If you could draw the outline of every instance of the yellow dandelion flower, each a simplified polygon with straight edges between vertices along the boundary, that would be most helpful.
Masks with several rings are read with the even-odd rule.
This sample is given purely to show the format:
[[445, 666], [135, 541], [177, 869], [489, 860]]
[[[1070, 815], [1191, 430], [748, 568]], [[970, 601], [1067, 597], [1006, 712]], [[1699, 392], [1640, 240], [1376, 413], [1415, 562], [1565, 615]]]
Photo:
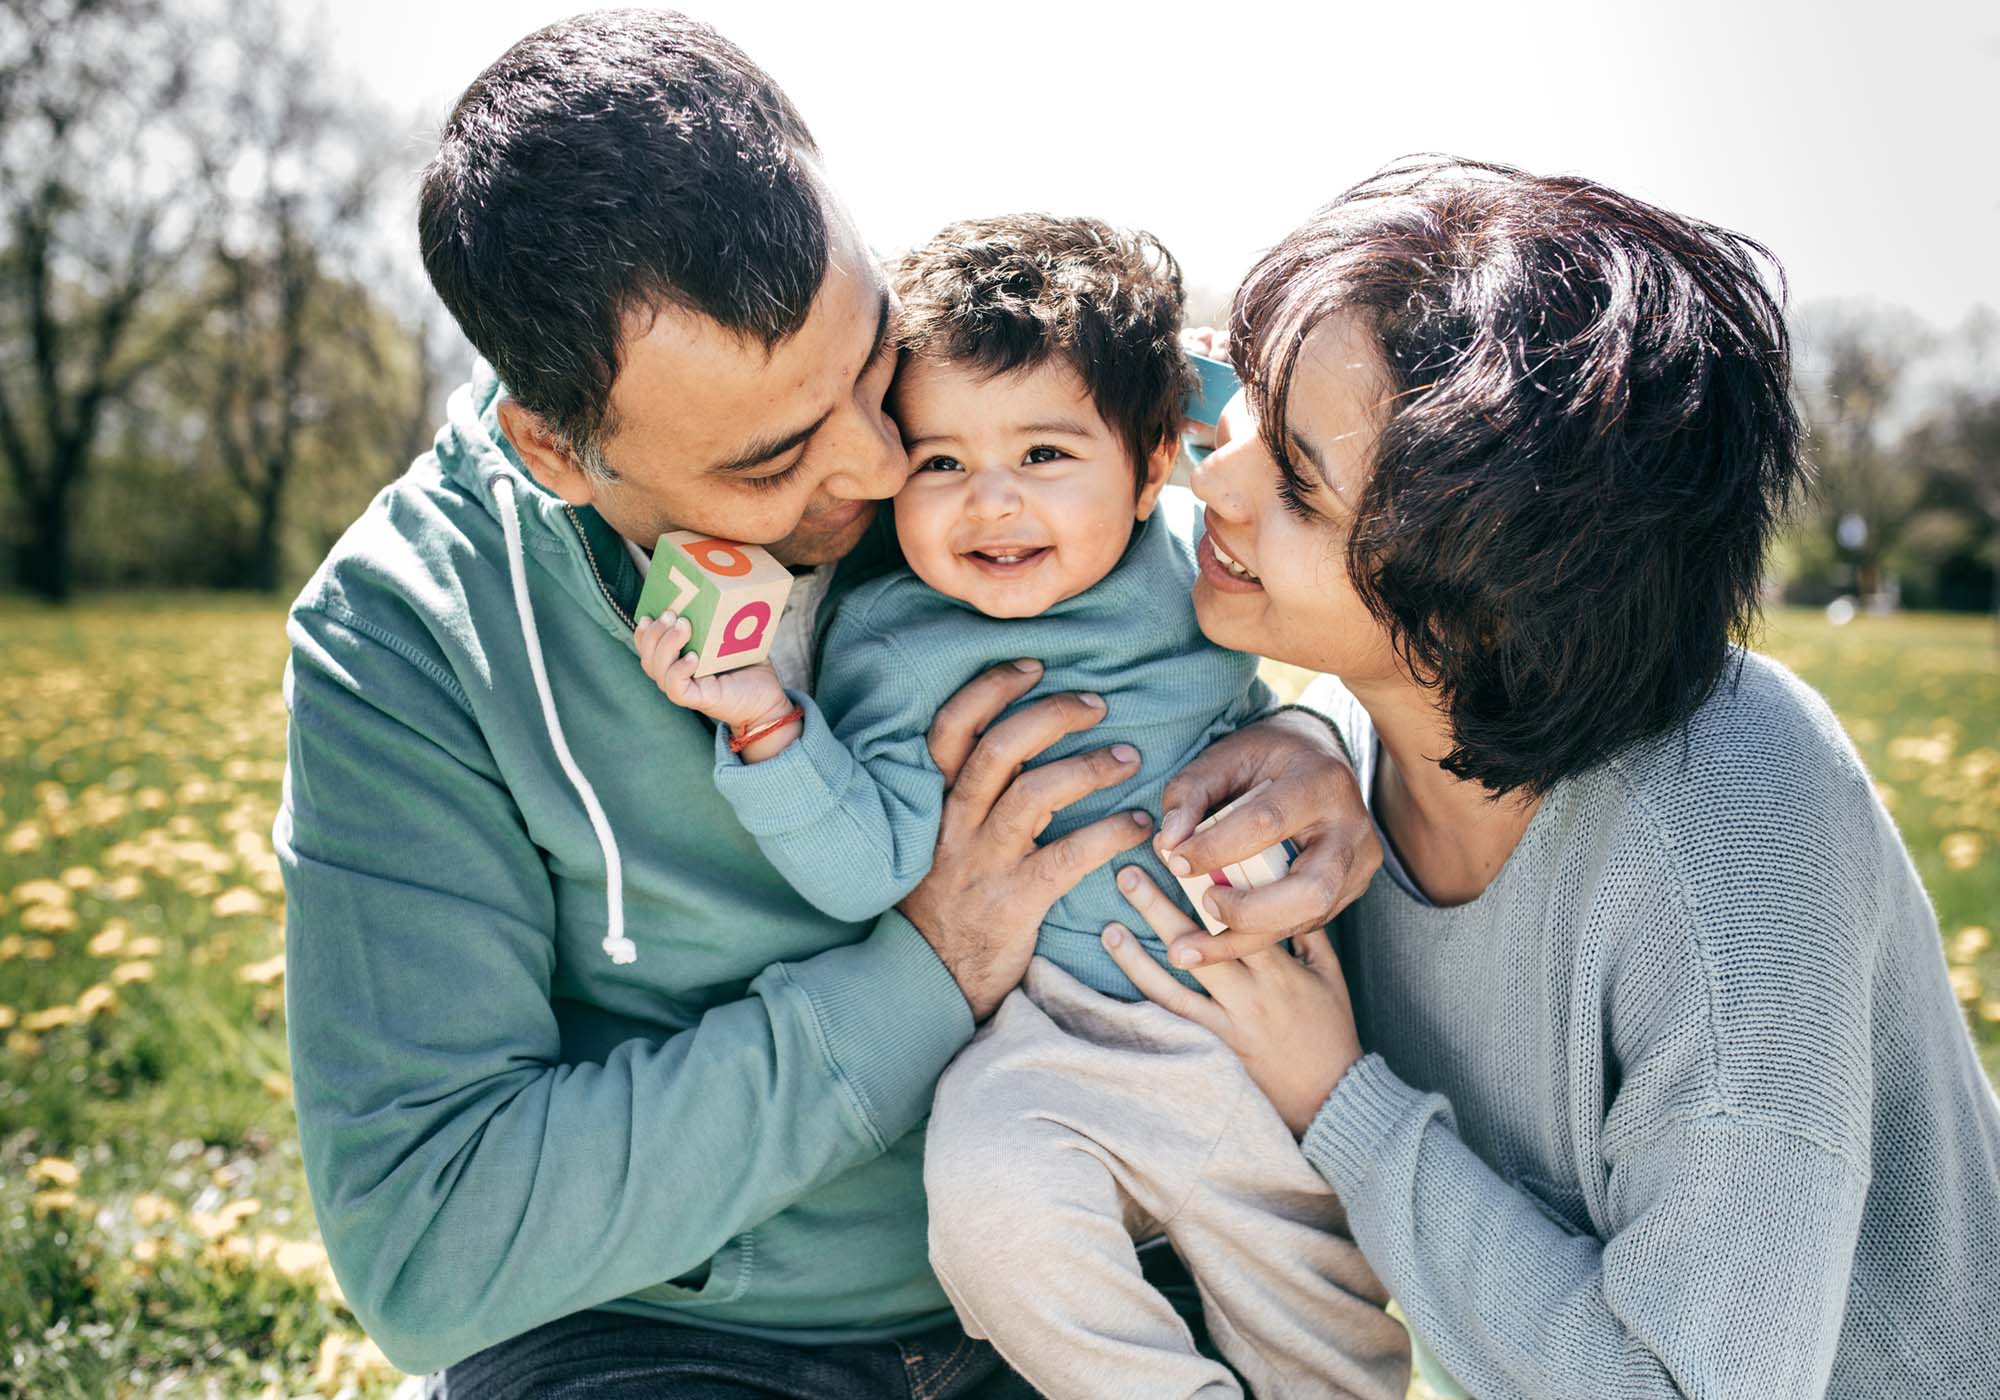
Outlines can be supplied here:
[[315, 1280], [328, 1270], [330, 1262], [322, 1245], [308, 1241], [279, 1241], [272, 1252], [271, 1261], [279, 1272], [294, 1280], [307, 1281]]
[[36, 1217], [45, 1217], [60, 1211], [74, 1210], [79, 1202], [74, 1191], [64, 1190], [48, 1190], [34, 1194], [31, 1198], [30, 1203]]
[[163, 950], [163, 945], [158, 937], [144, 936], [130, 940], [122, 950], [130, 958], [146, 958], [158, 956]]
[[43, 834], [40, 828], [31, 822], [23, 822], [16, 826], [0, 843], [0, 851], [13, 855], [28, 854], [39, 848], [43, 840]]
[[138, 1195], [131, 1201], [131, 1214], [136, 1223], [143, 1228], [151, 1228], [174, 1219], [180, 1214], [179, 1208], [172, 1200], [151, 1192]]
[[1979, 978], [1972, 969], [1964, 967], [1954, 967], [1949, 970], [1950, 980], [1956, 997], [1960, 1002], [1968, 1004], [1976, 1003], [1980, 999], [1981, 989]]
[[122, 949], [130, 933], [130, 924], [124, 919], [113, 919], [107, 921], [100, 930], [86, 945], [86, 951], [93, 956], [106, 957], [115, 955]]
[[22, 954], [26, 942], [19, 935], [8, 935], [0, 938], [0, 961], [9, 961], [19, 958]]
[[15, 1026], [17, 1019], [17, 1013], [13, 1007], [0, 1004], [0, 1030], [5, 1030]]
[[224, 1205], [215, 1212], [193, 1211], [188, 1216], [189, 1224], [203, 1239], [216, 1240], [235, 1231], [245, 1219], [261, 1210], [261, 1202], [255, 1198], [244, 1198]]
[[84, 1018], [73, 1005], [62, 1005], [49, 1008], [23, 1016], [21, 1024], [24, 1030], [38, 1033], [78, 1023]]
[[67, 868], [61, 874], [61, 883], [71, 891], [80, 892], [90, 889], [98, 880], [98, 872], [91, 867], [78, 865]]
[[13, 899], [24, 905], [39, 905], [66, 906], [70, 904], [72, 896], [71, 890], [64, 884], [55, 880], [40, 878], [22, 882], [13, 891]]
[[240, 885], [228, 890], [216, 898], [212, 907], [215, 915], [222, 917], [256, 915], [264, 912], [265, 906], [263, 898], [254, 890]]
[[80, 1181], [80, 1172], [73, 1162], [65, 1158], [56, 1156], [45, 1156], [33, 1164], [27, 1171], [27, 1177], [30, 1182], [65, 1188], [75, 1187]]
[[1983, 1001], [1980, 1006], [1980, 1013], [1983, 1020], [1988, 1023], [2000, 1023], [2000, 999], [1988, 999]]
[[135, 1241], [131, 1249], [131, 1257], [139, 1264], [149, 1266], [155, 1263], [162, 1253], [160, 1240], [153, 1238], [142, 1238]]
[[79, 919], [75, 910], [69, 907], [46, 904], [32, 904], [21, 911], [20, 923], [25, 930], [37, 933], [69, 933], [78, 926]]
[[292, 1096], [292, 1088], [289, 1076], [276, 1072], [268, 1072], [260, 1076], [260, 1085], [273, 1097], [280, 1100], [289, 1100]]
[[141, 877], [131, 874], [126, 874], [115, 878], [105, 886], [104, 893], [110, 899], [116, 902], [129, 902], [137, 899], [145, 892], [145, 883]]
[[1939, 846], [1949, 868], [1955, 870], [1969, 870], [1978, 863], [1984, 850], [1984, 839], [1976, 833], [1968, 831], [1958, 831], [1946, 836]]
[[76, 1009], [81, 1019], [88, 1019], [116, 1005], [117, 997], [111, 986], [99, 982], [87, 988], [78, 997]]
[[237, 974], [238, 980], [250, 984], [266, 984], [274, 982], [282, 978], [285, 968], [284, 954], [280, 953], [272, 958], [240, 967]]
[[1953, 940], [1950, 955], [1954, 961], [1968, 962], [1989, 947], [1991, 939], [1989, 930], [1982, 926], [1969, 926], [1960, 930]]
[[168, 793], [157, 787], [147, 787], [139, 790], [134, 796], [134, 802], [142, 811], [162, 811], [169, 803]]
[[51, 961], [56, 955], [56, 946], [52, 940], [45, 938], [35, 938], [26, 941], [22, 946], [21, 955], [31, 961]]
[[115, 987], [151, 981], [155, 974], [155, 966], [151, 961], [142, 959], [121, 962], [113, 968], [110, 975], [112, 983]]
[[21, 1059], [32, 1059], [39, 1055], [41, 1047], [40, 1037], [23, 1030], [9, 1032], [4, 1046], [8, 1054]]

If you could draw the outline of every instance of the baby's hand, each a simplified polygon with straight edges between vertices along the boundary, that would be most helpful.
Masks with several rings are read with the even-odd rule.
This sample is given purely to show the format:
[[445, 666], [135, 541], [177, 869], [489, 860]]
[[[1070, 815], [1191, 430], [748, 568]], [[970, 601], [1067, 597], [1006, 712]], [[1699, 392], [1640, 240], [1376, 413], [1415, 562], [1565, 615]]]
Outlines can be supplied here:
[[[693, 674], [700, 659], [696, 653], [681, 654], [692, 633], [685, 619], [664, 617], [640, 621], [633, 636], [642, 667], [674, 704], [699, 712], [727, 726], [737, 737], [771, 725], [786, 716], [794, 707], [772, 667], [763, 663], [697, 679]], [[797, 737], [803, 727], [795, 720], [754, 741], [740, 752], [744, 761], [752, 763], [777, 755]]]

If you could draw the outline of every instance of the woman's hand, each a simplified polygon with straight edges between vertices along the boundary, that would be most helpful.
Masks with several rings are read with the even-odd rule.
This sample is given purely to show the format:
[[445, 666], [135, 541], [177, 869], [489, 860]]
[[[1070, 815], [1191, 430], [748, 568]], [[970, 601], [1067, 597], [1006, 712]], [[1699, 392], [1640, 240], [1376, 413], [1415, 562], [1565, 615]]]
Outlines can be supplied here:
[[[1234, 1051], [1296, 1137], [1302, 1137], [1327, 1097], [1361, 1053], [1347, 985], [1324, 929], [1315, 929], [1294, 939], [1295, 954], [1278, 947], [1192, 970], [1209, 995], [1205, 998], [1177, 981], [1145, 952], [1125, 925], [1107, 925], [1102, 941], [1120, 968], [1150, 1000], [1211, 1030]], [[1156, 935], [1168, 943], [1184, 935], [1207, 936], [1135, 866], [1119, 870], [1118, 886]]]
[[[1203, 898], [1229, 931], [1213, 937], [1194, 927], [1170, 944], [1175, 965], [1191, 969], [1236, 959], [1321, 927], [1365, 889], [1382, 862], [1379, 842], [1347, 756], [1325, 720], [1296, 711], [1281, 711], [1217, 741], [1171, 779], [1163, 792], [1163, 817], [1154, 849], [1175, 875], [1219, 870], [1289, 838], [1299, 851], [1283, 879], [1254, 889], [1212, 888]], [[1206, 815], [1262, 784], [1257, 796], [1198, 835], [1193, 830]]]
[[1092, 870], [1151, 835], [1153, 821], [1144, 811], [1106, 816], [1041, 847], [1036, 842], [1055, 812], [1091, 792], [1129, 780], [1138, 772], [1140, 754], [1124, 743], [1023, 770], [1025, 764], [1062, 736], [1093, 726], [1106, 715], [1105, 701], [1099, 696], [1068, 694], [1045, 697], [996, 723], [994, 718], [1041, 679], [1040, 663], [1026, 660], [995, 667], [968, 683], [938, 712], [928, 737], [929, 749], [948, 786], [932, 870], [898, 908], [928, 940], [965, 995], [976, 1021], [991, 1014], [1026, 971], [1043, 920], [1052, 904]]

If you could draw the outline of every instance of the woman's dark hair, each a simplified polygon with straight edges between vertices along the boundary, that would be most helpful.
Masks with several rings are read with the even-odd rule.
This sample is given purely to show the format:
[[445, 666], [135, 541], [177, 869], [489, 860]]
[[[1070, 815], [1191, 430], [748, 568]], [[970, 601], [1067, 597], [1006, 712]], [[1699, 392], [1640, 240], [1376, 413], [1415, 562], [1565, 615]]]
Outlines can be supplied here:
[[901, 259], [893, 274], [902, 305], [897, 342], [905, 354], [927, 355], [996, 376], [1058, 358], [1079, 376], [1099, 414], [1129, 450], [1141, 486], [1149, 454], [1178, 433], [1184, 408], [1198, 384], [1191, 364], [1177, 343], [1185, 299], [1179, 265], [1158, 240], [1148, 233], [1118, 230], [1094, 219], [1025, 214], [953, 223]]
[[1379, 437], [1347, 542], [1347, 571], [1412, 672], [1445, 700], [1453, 745], [1442, 766], [1495, 792], [1540, 794], [1631, 744], [1676, 728], [1710, 695], [1755, 618], [1766, 542], [1805, 482], [1782, 303], [1759, 274], [1770, 253], [1746, 237], [1657, 208], [1581, 177], [1540, 177], [1502, 166], [1423, 156], [1393, 165], [1346, 192], [1261, 258], [1235, 296], [1231, 348], [1281, 472], [1304, 480], [1286, 450], [1286, 409], [1302, 343], [1328, 316], [1352, 312], [1374, 333], [1388, 376]]
[[466, 89], [449, 118], [422, 182], [418, 223], [423, 257], [433, 286], [473, 346], [493, 364], [513, 397], [588, 458], [616, 426], [606, 420], [628, 317], [675, 305], [773, 347], [802, 326], [823, 280], [829, 253], [824, 195], [808, 161], [817, 151], [805, 124], [776, 85], [741, 51], [708, 26], [670, 11], [627, 9], [582, 14], [521, 39]]

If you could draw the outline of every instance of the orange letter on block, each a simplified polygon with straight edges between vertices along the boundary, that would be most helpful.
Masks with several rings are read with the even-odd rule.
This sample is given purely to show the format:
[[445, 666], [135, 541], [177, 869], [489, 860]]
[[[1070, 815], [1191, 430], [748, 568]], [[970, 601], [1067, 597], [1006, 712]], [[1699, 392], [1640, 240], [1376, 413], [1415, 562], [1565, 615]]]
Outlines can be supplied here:
[[750, 573], [753, 561], [739, 548], [730, 542], [714, 538], [709, 538], [684, 544], [680, 547], [703, 568], [714, 574], [726, 577], [737, 577]]

